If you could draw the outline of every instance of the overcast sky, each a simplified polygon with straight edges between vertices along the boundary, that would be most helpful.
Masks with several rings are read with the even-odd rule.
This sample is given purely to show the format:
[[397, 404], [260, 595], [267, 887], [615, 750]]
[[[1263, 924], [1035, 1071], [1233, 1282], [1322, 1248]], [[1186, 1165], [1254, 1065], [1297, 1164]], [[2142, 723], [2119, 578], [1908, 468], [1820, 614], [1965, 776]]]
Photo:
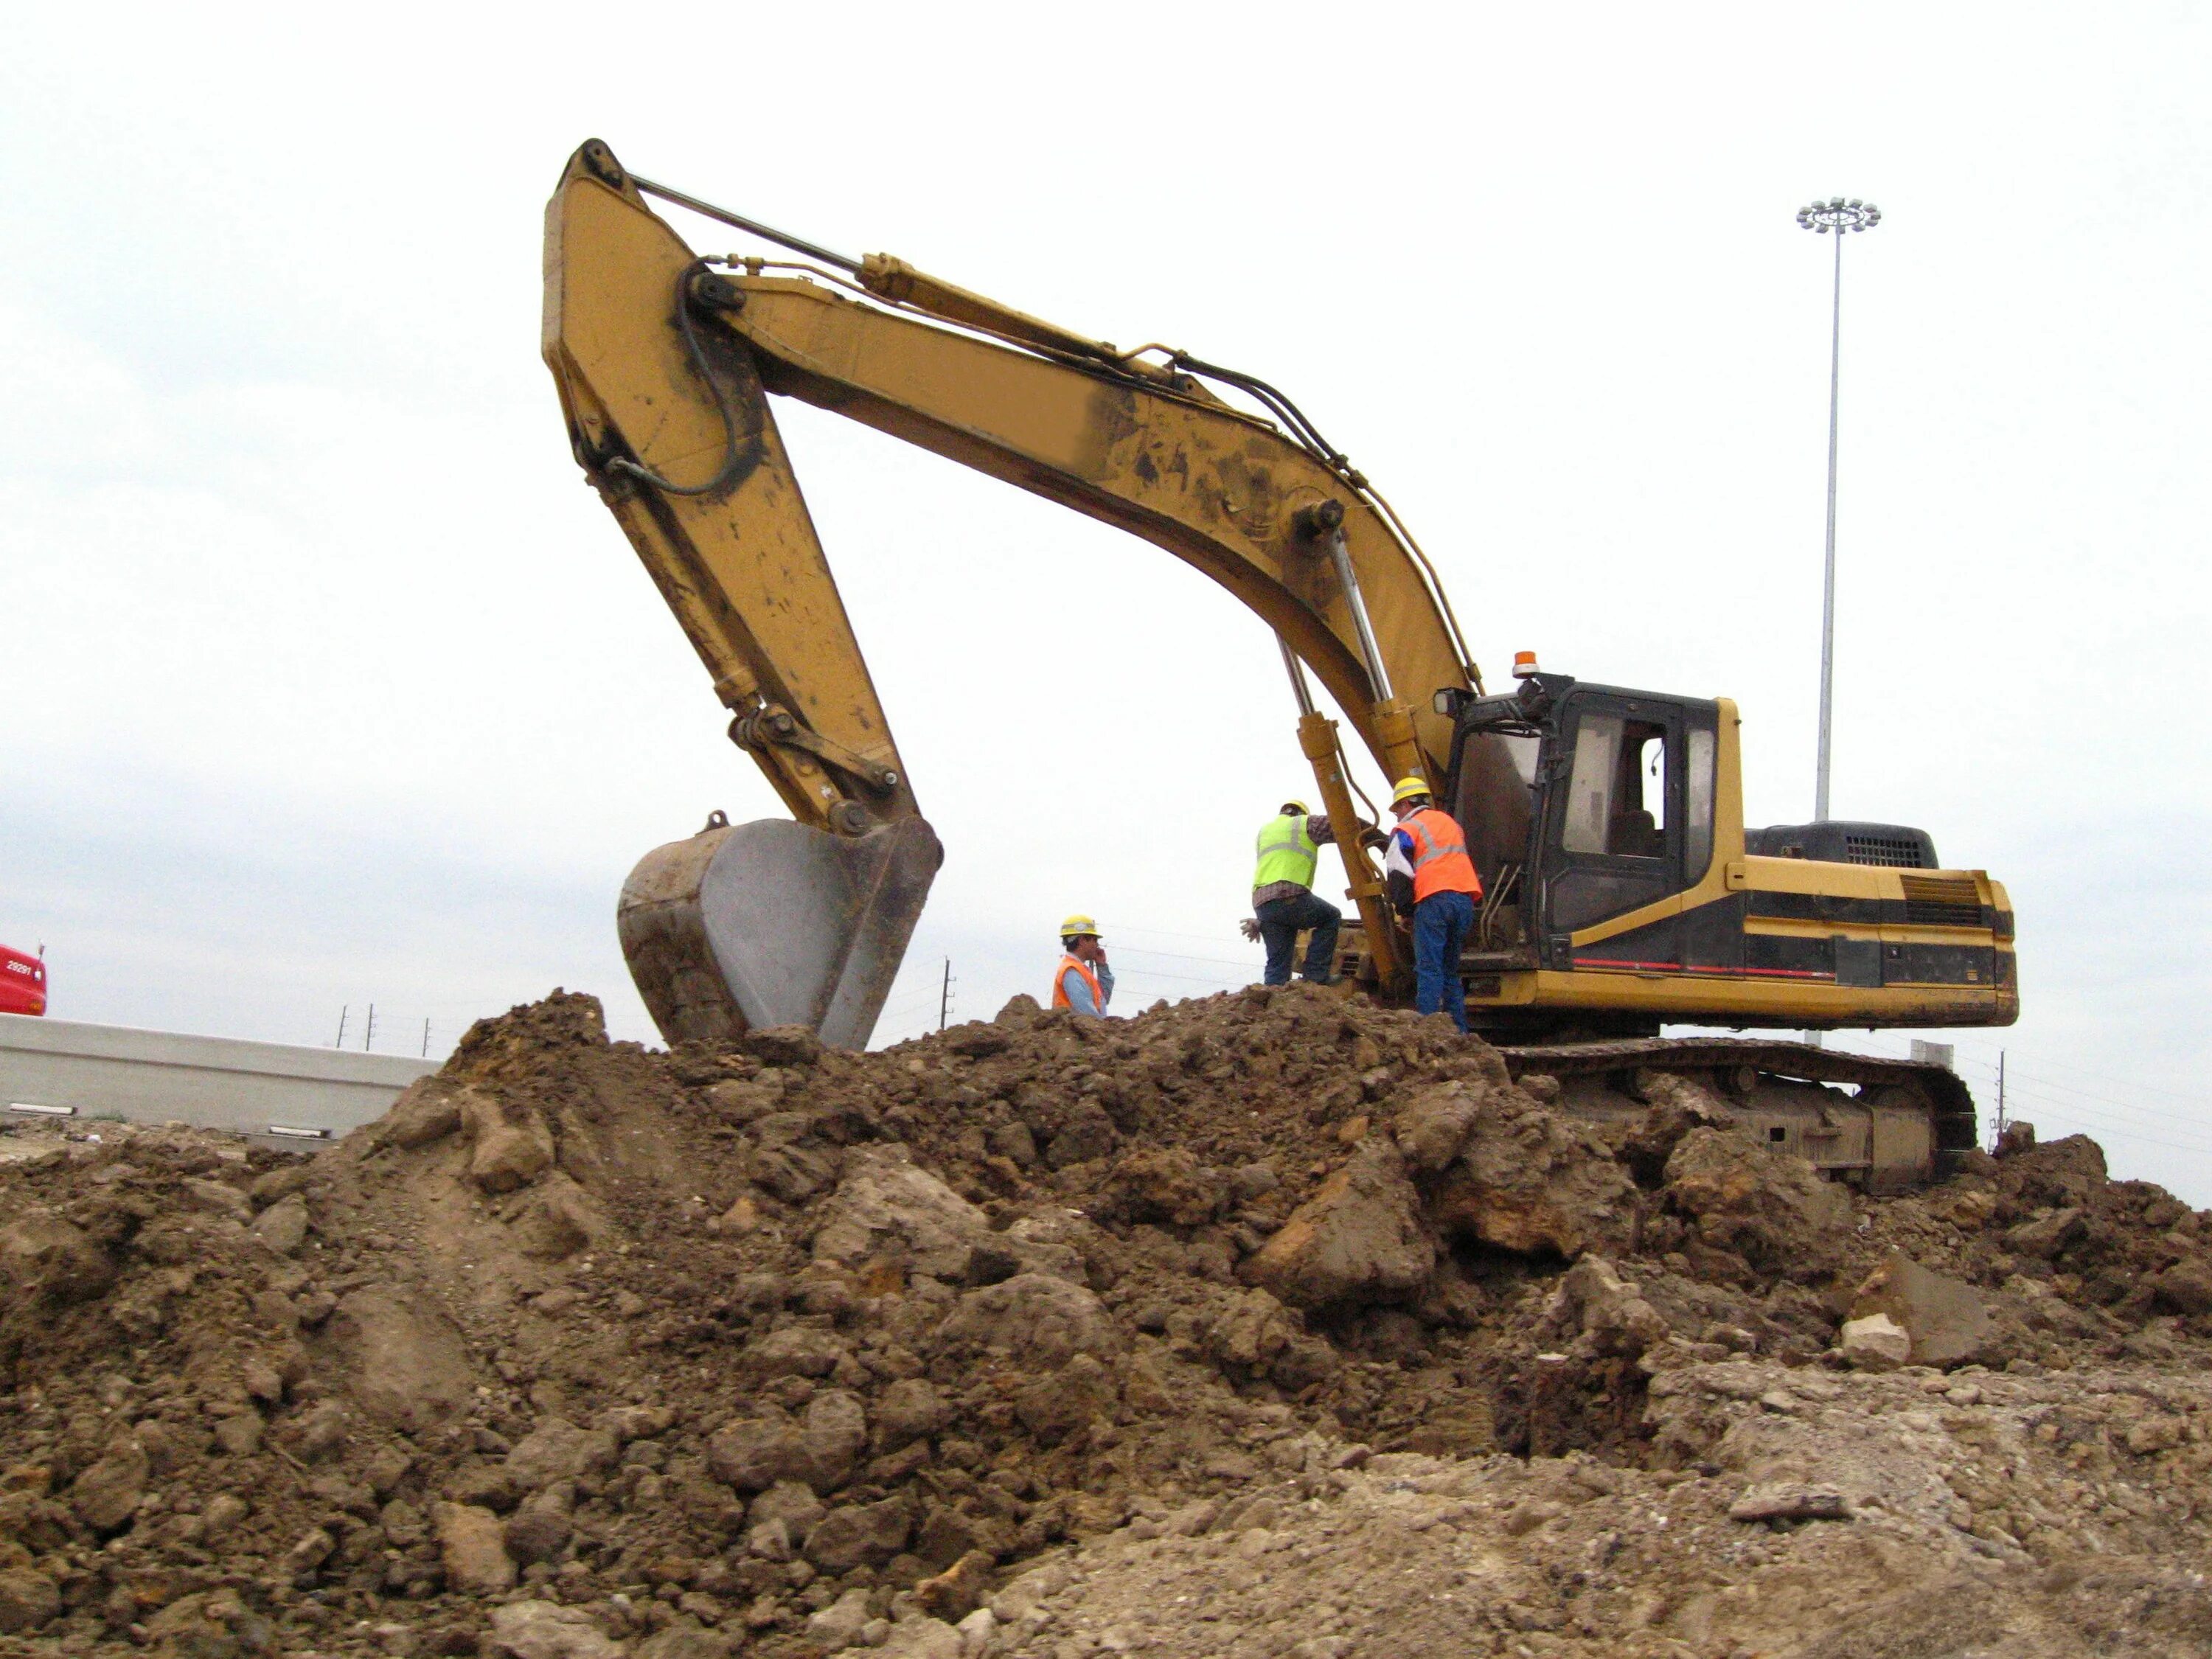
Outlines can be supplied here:
[[[2209, 1205], [2206, 661], [2208, 14], [2195, 6], [1994, 6], [1382, 7], [540, 8], [33, 8], [10, 20], [0, 100], [0, 940], [49, 951], [55, 1016], [310, 1042], [359, 1042], [374, 1001], [379, 1048], [446, 1048], [472, 1018], [562, 985], [600, 994], [619, 1035], [650, 1036], [613, 939], [614, 894], [636, 857], [704, 819], [776, 813], [687, 645], [568, 454], [538, 342], [541, 209], [572, 149], [596, 135], [635, 169], [835, 247], [883, 251], [1098, 337], [1170, 341], [1282, 385], [1390, 495], [1435, 556], [1479, 657], [1496, 672], [1522, 647], [1585, 678], [1741, 701], [1753, 823], [1811, 815], [1828, 361], [1829, 246], [1792, 223], [1811, 195], [1865, 195], [1885, 221], [1845, 249], [1835, 811], [1925, 825], [1948, 865], [1991, 870], [2016, 899], [2025, 1013], [2016, 1028], [1957, 1034], [1984, 1109], [2002, 1048], [2014, 1115], [2104, 1139], [2116, 1166]], [[1042, 988], [1060, 916], [1088, 909], [1108, 927], [1127, 1007], [1248, 981], [1257, 955], [1237, 939], [1257, 823], [1309, 779], [1271, 636], [1227, 596], [1155, 549], [809, 408], [778, 411], [945, 864], [880, 1036], [933, 1025], [948, 956], [956, 1018]], [[723, 250], [734, 234], [677, 215], [696, 246]]]

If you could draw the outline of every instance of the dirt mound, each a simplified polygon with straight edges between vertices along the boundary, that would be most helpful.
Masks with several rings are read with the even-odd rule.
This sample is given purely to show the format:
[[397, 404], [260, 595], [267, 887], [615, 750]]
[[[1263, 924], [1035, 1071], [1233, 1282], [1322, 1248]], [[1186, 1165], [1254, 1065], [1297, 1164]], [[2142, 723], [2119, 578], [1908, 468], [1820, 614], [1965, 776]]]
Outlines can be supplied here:
[[[1998, 1553], [1928, 1558], [1985, 1575], [2074, 1549], [2197, 1551], [2212, 1433], [2202, 1398], [2158, 1380], [2203, 1362], [2212, 1329], [2212, 1223], [2146, 1184], [2109, 1182], [2090, 1143], [2016, 1144], [1930, 1194], [1869, 1202], [1740, 1134], [1692, 1080], [1661, 1079], [1644, 1121], [1602, 1128], [1557, 1112], [1449, 1026], [1301, 987], [1248, 992], [1098, 1024], [1014, 1003], [996, 1019], [866, 1056], [825, 1051], [804, 1031], [759, 1031], [730, 1053], [607, 1043], [595, 1001], [564, 994], [482, 1024], [382, 1121], [307, 1161], [181, 1132], [74, 1143], [0, 1166], [0, 1644], [221, 1656], [305, 1650], [700, 1659], [737, 1651], [1091, 1652], [1108, 1626], [1023, 1619], [1081, 1585], [1014, 1577], [1039, 1559], [1058, 1573], [1103, 1550], [1145, 1573], [1227, 1553], [1282, 1604], [1255, 1654], [1324, 1640], [1436, 1653], [1424, 1626], [1357, 1609], [1378, 1585], [1356, 1550], [1341, 1585], [1294, 1566], [1321, 1538], [1357, 1539], [1405, 1482], [1456, 1481], [1551, 1591], [1466, 1580], [1483, 1630], [1537, 1653], [1607, 1613], [1559, 1588], [1598, 1536], [1635, 1534], [1662, 1493], [1693, 1495], [1709, 1530], [1810, 1528], [1810, 1518], [1727, 1519], [1750, 1486], [1814, 1480], [1816, 1456], [1760, 1439], [1764, 1421], [1869, 1420], [1933, 1382], [1950, 1408], [1971, 1395], [2054, 1473], [2016, 1502], [1969, 1434], [1950, 1491], [1980, 1529], [1931, 1498], [1911, 1513]], [[1601, 1566], [1656, 1644], [1753, 1628], [1668, 1589], [1680, 1560], [1614, 1544]], [[1173, 1652], [1231, 1651], [1218, 1628], [1169, 1640], [1169, 1620], [1142, 1638]], [[2084, 1531], [2060, 1512], [2077, 1503], [2121, 1504], [2128, 1523]], [[2098, 1462], [2160, 1471], [2135, 1510]], [[1519, 1523], [1555, 1502], [1602, 1528]], [[1621, 1511], [1528, 1491], [1565, 1480]], [[1892, 1498], [1855, 1487], [1834, 1497], [1858, 1516]], [[1306, 1619], [1317, 1598], [1339, 1601], [1340, 1630]]]

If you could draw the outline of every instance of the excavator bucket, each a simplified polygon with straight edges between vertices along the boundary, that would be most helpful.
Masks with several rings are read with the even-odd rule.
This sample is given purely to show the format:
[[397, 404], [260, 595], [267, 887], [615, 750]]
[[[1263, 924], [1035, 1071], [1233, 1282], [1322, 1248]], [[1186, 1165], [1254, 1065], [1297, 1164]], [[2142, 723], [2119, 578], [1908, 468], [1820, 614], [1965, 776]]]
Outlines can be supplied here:
[[917, 817], [902, 818], [859, 836], [840, 836], [788, 820], [763, 820], [732, 826], [717, 812], [698, 836], [655, 849], [637, 865], [623, 886], [617, 918], [623, 951], [640, 994], [665, 1041], [727, 1043], [753, 1028], [781, 1024], [808, 1025], [831, 1046], [857, 1048], [866, 1046], [942, 860], [942, 847], [928, 823]]

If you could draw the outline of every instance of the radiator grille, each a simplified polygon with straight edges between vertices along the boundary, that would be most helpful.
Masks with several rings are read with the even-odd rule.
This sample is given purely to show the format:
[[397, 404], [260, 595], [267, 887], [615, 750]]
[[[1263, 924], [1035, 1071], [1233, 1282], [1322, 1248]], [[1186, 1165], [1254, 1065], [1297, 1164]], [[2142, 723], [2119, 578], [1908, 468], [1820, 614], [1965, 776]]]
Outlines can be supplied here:
[[1977, 884], [1969, 878], [1900, 877], [1906, 900], [1906, 920], [1909, 924], [1960, 927], [1979, 927], [1982, 922], [1982, 908]]
[[1891, 867], [1918, 868], [1922, 866], [1921, 845], [1917, 839], [1848, 832], [1844, 837], [1846, 862], [1857, 865]]

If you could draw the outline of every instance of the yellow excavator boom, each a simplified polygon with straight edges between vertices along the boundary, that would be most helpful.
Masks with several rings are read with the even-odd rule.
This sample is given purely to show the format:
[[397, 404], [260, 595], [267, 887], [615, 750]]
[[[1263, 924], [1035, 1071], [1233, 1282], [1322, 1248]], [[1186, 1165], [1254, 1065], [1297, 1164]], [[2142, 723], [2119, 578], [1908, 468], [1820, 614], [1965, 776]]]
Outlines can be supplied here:
[[[1300, 664], [1318, 677], [1386, 775], [1443, 775], [1451, 759], [1452, 721], [1431, 702], [1437, 687], [1468, 688], [1474, 672], [1440, 595], [1360, 476], [1313, 441], [1223, 403], [1188, 374], [1040, 322], [880, 255], [834, 268], [779, 276], [761, 258], [701, 258], [646, 204], [645, 188], [596, 142], [576, 152], [547, 211], [544, 341], [577, 458], [627, 532], [733, 714], [732, 734], [761, 764], [800, 827], [859, 844], [920, 819], [919, 808], [777, 429], [766, 394], [798, 397], [1115, 526], [1170, 551], [1230, 590], [1282, 640], [1304, 714], [1300, 737], [1332, 813], [1357, 821], [1333, 724], [1311, 708]], [[895, 967], [934, 866], [934, 839], [913, 836], [889, 877], [873, 859], [825, 905], [836, 929], [881, 935], [863, 956]], [[641, 867], [624, 900], [625, 918], [688, 903], [694, 867], [724, 854], [693, 846], [673, 869]], [[1402, 980], [1374, 869], [1349, 836], [1340, 849], [1384, 979]], [[690, 1036], [728, 1030], [732, 1013], [696, 984]], [[771, 951], [786, 954], [810, 924], [794, 903]], [[904, 911], [854, 916], [885, 881]], [[1481, 758], [1505, 784], [1511, 762], [1496, 745]], [[658, 923], [645, 931], [679, 958], [697, 939], [660, 939]], [[1526, 831], [1504, 813], [1484, 827], [1506, 838]], [[681, 999], [647, 986], [656, 1018]], [[845, 854], [815, 848], [810, 856], [827, 870]], [[811, 844], [783, 836], [776, 857]]]

